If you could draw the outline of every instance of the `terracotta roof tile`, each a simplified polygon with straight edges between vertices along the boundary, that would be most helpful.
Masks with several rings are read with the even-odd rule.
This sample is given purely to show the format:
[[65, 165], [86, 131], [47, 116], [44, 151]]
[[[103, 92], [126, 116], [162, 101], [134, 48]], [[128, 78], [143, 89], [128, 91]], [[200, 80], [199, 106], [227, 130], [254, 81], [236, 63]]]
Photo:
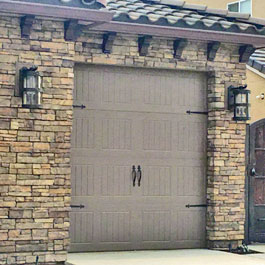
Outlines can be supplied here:
[[265, 26], [265, 19], [257, 18], [250, 17], [248, 20], [248, 23], [258, 24], [264, 26]]
[[241, 13], [237, 12], [229, 12], [229, 10], [226, 16], [226, 17], [231, 18], [237, 18], [244, 19], [248, 19], [250, 18], [250, 14]]
[[186, 4], [182, 7], [184, 8], [191, 9], [198, 11], [204, 11], [208, 8], [207, 7], [206, 5], [202, 5], [188, 4], [184, 3]]
[[175, 6], [179, 7], [183, 7], [185, 3], [185, 1], [171, 0], [160, 0], [159, 2], [162, 4]]
[[255, 51], [256, 52], [252, 54], [249, 60], [248, 65], [254, 68], [264, 74], [265, 74], [265, 49], [259, 49]]
[[226, 16], [228, 12], [228, 10], [222, 9], [208, 8], [207, 9], [207, 13], [210, 14], [218, 15], [222, 16]]

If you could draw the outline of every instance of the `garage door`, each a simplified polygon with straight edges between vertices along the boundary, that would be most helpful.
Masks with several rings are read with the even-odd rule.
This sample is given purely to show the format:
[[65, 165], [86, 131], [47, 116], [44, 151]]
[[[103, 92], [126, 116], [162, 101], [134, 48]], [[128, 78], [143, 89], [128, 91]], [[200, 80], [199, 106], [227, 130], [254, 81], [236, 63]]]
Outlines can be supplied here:
[[[186, 110], [197, 111], [206, 111], [206, 79], [203, 73], [162, 70], [157, 70], [102, 66], [80, 66], [75, 68], [74, 115], [72, 142], [72, 178], [71, 251], [135, 250], [140, 249], [169, 249], [205, 247], [205, 208], [199, 207], [186, 208], [188, 204], [192, 205], [205, 204], [206, 196], [206, 130], [207, 120], [206, 115], [194, 114], [188, 115]], [[81, 108], [82, 104], [87, 108]]]

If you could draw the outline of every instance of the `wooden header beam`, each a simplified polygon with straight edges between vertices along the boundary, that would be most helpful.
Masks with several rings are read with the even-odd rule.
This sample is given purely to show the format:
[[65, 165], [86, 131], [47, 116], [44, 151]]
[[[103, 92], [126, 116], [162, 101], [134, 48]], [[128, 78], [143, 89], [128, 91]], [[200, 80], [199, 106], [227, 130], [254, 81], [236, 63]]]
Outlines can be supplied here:
[[111, 22], [94, 27], [93, 30], [106, 31], [117, 32], [122, 33], [142, 35], [146, 35], [162, 37], [179, 38], [191, 40], [210, 41], [237, 44], [249, 44], [255, 46], [256, 48], [265, 46], [265, 36], [250, 34], [236, 33], [205, 30], [174, 27], [170, 27], [154, 25], [142, 24], [122, 22], [111, 21]]
[[69, 20], [76, 20], [94, 22], [100, 22], [101, 24], [93, 27], [93, 30], [98, 31], [113, 32], [122, 33], [163, 37], [178, 38], [192, 40], [210, 41], [246, 45], [251, 45], [257, 48], [265, 46], [265, 36], [250, 34], [219, 31], [215, 31], [199, 29], [174, 27], [155, 25], [121, 22], [111, 21], [115, 13], [108, 11], [102, 11], [93, 9], [62, 6], [58, 6], [43, 4], [27, 2], [4, 0], [0, 0], [0, 13], [7, 13], [18, 14], [24, 16], [28, 15], [58, 18]]

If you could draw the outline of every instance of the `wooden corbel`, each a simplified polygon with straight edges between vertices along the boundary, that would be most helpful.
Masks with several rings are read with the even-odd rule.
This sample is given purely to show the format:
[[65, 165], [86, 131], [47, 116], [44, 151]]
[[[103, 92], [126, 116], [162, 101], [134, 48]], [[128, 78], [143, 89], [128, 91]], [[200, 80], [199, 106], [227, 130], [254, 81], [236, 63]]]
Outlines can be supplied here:
[[173, 54], [174, 58], [180, 59], [182, 56], [183, 51], [187, 45], [188, 43], [187, 39], [184, 39], [178, 38], [174, 40], [173, 45], [173, 49], [174, 53]]
[[247, 63], [249, 59], [250, 56], [255, 52], [255, 48], [251, 45], [242, 45], [241, 47], [240, 45], [239, 52], [239, 62], [242, 63]]
[[146, 56], [148, 53], [148, 49], [150, 45], [152, 38], [152, 36], [142, 36], [138, 38], [138, 47], [139, 55], [142, 56]]
[[20, 23], [21, 31], [21, 37], [23, 38], [27, 38], [27, 40], [30, 36], [31, 30], [35, 17], [36, 16], [30, 15], [25, 16], [21, 17]]
[[76, 41], [81, 34], [83, 29], [84, 25], [79, 24], [78, 20], [69, 20], [64, 23], [65, 34], [65, 40], [68, 41]]
[[212, 61], [214, 61], [215, 58], [218, 50], [219, 50], [221, 43], [219, 42], [209, 42], [207, 46], [207, 60]]
[[102, 48], [102, 52], [106, 54], [110, 54], [112, 51], [113, 43], [115, 39], [116, 35], [116, 33], [114, 32], [108, 32], [110, 33], [105, 33], [103, 36]]

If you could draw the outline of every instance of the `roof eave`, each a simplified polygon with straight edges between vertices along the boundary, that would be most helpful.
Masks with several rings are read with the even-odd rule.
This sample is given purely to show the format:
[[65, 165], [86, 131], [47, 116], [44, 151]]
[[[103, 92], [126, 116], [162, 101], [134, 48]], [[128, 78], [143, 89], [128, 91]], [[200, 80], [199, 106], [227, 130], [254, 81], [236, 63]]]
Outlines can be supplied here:
[[80, 8], [61, 6], [57, 6], [44, 4], [25, 2], [5, 0], [0, 0], [0, 11], [2, 12], [23, 15], [28, 15], [50, 17], [54, 17], [64, 19], [73, 19], [85, 21], [96, 22], [108, 22], [112, 20], [114, 13], [112, 12], [93, 9]]
[[0, 0], [0, 8], [1, 12], [11, 13], [15, 14], [40, 16], [49, 17], [54, 17], [64, 19], [73, 19], [92, 22], [101, 22], [92, 29], [94, 30], [123, 33], [142, 34], [161, 37], [182, 38], [194, 40], [209, 41], [217, 41], [226, 43], [243, 44], [252, 45], [257, 48], [265, 46], [265, 36], [250, 34], [228, 32], [204, 30], [188, 28], [180, 28], [176, 27], [162, 26], [143, 24], [111, 21], [114, 15], [114, 12], [93, 9], [77, 8], [62, 6], [58, 6], [42, 4], [26, 2], [4, 0]]
[[217, 41], [225, 43], [241, 44], [248, 45], [252, 45], [256, 48], [263, 47], [265, 46], [265, 36], [251, 34], [237, 33], [229, 32], [215, 31], [195, 29], [186, 28], [172, 27], [142, 24], [123, 22], [110, 21], [111, 22], [94, 27], [93, 30], [112, 32], [126, 33], [131, 34], [141, 34], [162, 37], [179, 38], [183, 38], [192, 40], [209, 41]]

